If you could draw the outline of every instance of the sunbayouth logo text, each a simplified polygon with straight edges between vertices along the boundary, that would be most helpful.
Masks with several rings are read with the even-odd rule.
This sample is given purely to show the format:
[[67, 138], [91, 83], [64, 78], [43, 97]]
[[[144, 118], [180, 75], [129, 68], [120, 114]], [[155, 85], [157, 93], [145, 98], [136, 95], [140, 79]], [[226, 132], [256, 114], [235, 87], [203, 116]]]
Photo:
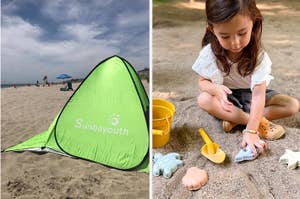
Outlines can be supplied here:
[[75, 122], [75, 128], [87, 130], [101, 133], [106, 134], [117, 135], [124, 136], [128, 136], [128, 129], [126, 128], [108, 127], [103, 126], [96, 124], [90, 124], [85, 122], [82, 118], [77, 118]]

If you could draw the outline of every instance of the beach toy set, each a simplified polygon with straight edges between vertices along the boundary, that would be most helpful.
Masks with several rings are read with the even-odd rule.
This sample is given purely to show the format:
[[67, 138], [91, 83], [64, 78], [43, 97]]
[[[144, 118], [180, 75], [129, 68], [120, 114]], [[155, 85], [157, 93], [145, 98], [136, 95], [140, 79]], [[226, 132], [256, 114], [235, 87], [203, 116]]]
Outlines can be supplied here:
[[[165, 146], [169, 141], [172, 124], [173, 118], [176, 110], [174, 105], [170, 101], [163, 99], [154, 98], [152, 101], [152, 134], [153, 148], [157, 148]], [[162, 174], [166, 179], [172, 177], [173, 173], [177, 171], [179, 167], [183, 166], [183, 162], [184, 161], [180, 160], [180, 155], [177, 153], [168, 153], [164, 155], [160, 153], [155, 153], [153, 157], [153, 163], [154, 161], [153, 170], [153, 175], [158, 176]], [[193, 168], [188, 169], [186, 175], [183, 177], [182, 182], [185, 187], [190, 190], [197, 190], [207, 183], [208, 179], [207, 171], [199, 169], [195, 167], [191, 167]], [[206, 154], [208, 149], [210, 154], [214, 150], [218, 152], [213, 159], [220, 161], [215, 158], [219, 156], [220, 151], [217, 144], [211, 142], [213, 146], [211, 150], [211, 146], [208, 142], [209, 148], [205, 145], [203, 150], [205, 151], [204, 154]], [[206, 134], [206, 140], [209, 142], [210, 140]]]
[[[205, 144], [201, 149], [201, 154], [211, 161], [218, 164], [223, 163], [226, 157], [226, 156], [225, 152], [220, 149], [218, 144], [214, 143], [208, 136], [202, 127], [199, 130], [199, 133], [203, 139], [205, 143]], [[248, 146], [247, 146], [243, 149], [241, 149], [235, 157], [234, 160], [234, 162], [238, 163], [239, 162], [253, 160], [258, 157], [259, 153], [259, 149], [257, 148], [256, 147], [257, 152], [255, 156], [250, 147]]]
[[[201, 154], [211, 161], [218, 164], [223, 162], [224, 161], [226, 156], [225, 152], [220, 149], [218, 144], [212, 142], [212, 141], [208, 136], [204, 130], [203, 128], [199, 128], [199, 133], [203, 139], [205, 143], [205, 144], [201, 149]], [[280, 157], [279, 162], [283, 164], [287, 164], [288, 165], [288, 169], [294, 169], [300, 166], [300, 152], [295, 152], [288, 149], [286, 149], [284, 154]], [[258, 147], [255, 147], [257, 152], [255, 156], [249, 145], [248, 145], [243, 149], [242, 149], [238, 152], [234, 158], [234, 162], [238, 163], [244, 161], [248, 161], [256, 159], [259, 155], [260, 151]]]
[[[153, 123], [152, 132], [153, 148], [157, 148], [165, 146], [169, 141], [173, 118], [176, 110], [174, 105], [170, 102], [164, 99], [153, 99], [152, 104], [153, 102]], [[183, 165], [183, 161], [181, 160], [178, 153], [169, 153], [165, 155], [159, 153], [155, 153], [153, 157], [153, 175], [158, 176], [162, 175], [166, 178], [171, 178], [174, 173]], [[226, 153], [220, 149], [219, 145], [211, 140], [203, 128], [199, 128], [199, 133], [205, 143], [201, 148], [201, 154], [209, 160], [217, 164], [220, 164], [224, 162], [226, 157]], [[182, 179], [182, 183], [185, 188], [191, 191], [198, 190], [208, 182], [208, 176], [207, 171], [200, 169], [196, 167], [189, 167], [186, 172]], [[300, 166], [300, 152], [294, 152], [290, 150], [286, 150], [285, 154], [281, 156], [279, 161], [284, 164], [288, 164], [288, 169], [293, 169]], [[246, 147], [238, 152], [234, 158], [234, 162], [238, 163], [244, 161], [248, 161], [256, 159], [259, 155], [260, 150], [256, 147], [256, 155], [252, 152], [250, 147], [246, 145]]]
[[[172, 122], [175, 111], [175, 106], [170, 102], [166, 100], [160, 99], [153, 99], [153, 127], [152, 131], [153, 141], [153, 147], [156, 148], [161, 147], [167, 144], [169, 140]], [[161, 174], [166, 178], [171, 178], [174, 173], [183, 165], [183, 161], [181, 160], [178, 153], [169, 153], [165, 155], [159, 153], [155, 153], [153, 159], [154, 164], [153, 169], [153, 176], [160, 176]], [[217, 164], [223, 163], [226, 157], [226, 153], [220, 149], [219, 145], [211, 140], [203, 128], [199, 128], [199, 133], [205, 143], [201, 148], [201, 154], [209, 160]], [[182, 178], [182, 184], [187, 190], [194, 191], [198, 190], [208, 182], [208, 174], [205, 170], [195, 167], [191, 167], [187, 169], [186, 174]], [[294, 169], [300, 166], [300, 152], [294, 152], [287, 149], [284, 154], [280, 157], [279, 162], [284, 164], [288, 164], [288, 169]], [[246, 147], [238, 152], [234, 158], [234, 162], [238, 163], [244, 161], [248, 161], [256, 159], [259, 155], [259, 148], [256, 147], [256, 156], [248, 145]]]

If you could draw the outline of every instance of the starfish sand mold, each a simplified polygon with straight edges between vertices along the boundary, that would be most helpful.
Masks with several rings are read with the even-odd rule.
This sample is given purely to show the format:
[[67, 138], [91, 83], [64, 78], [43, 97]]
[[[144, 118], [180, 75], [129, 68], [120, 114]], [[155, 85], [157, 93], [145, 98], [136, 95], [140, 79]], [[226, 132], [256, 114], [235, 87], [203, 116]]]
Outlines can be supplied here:
[[153, 174], [154, 176], [158, 176], [162, 173], [165, 178], [170, 178], [175, 171], [181, 166], [183, 165], [183, 161], [181, 160], [180, 159], [180, 155], [177, 153], [169, 153], [165, 155], [163, 155], [160, 153], [155, 153], [153, 157], [154, 164], [153, 167]]
[[294, 169], [299, 166], [300, 166], [300, 152], [295, 152], [291, 150], [287, 149], [286, 149], [284, 154], [280, 157], [279, 162], [284, 164], [288, 164], [288, 169]]

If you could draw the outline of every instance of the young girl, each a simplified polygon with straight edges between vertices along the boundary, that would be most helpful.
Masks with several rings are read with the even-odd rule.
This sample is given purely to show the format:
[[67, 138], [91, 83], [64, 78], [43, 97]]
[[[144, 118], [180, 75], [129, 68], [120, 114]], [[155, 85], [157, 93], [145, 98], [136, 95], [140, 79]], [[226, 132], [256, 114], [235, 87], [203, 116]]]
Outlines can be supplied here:
[[238, 124], [247, 125], [243, 132], [242, 148], [249, 145], [255, 156], [256, 152], [255, 146], [259, 148], [258, 152], [263, 152], [266, 144], [261, 138], [272, 140], [280, 138], [285, 132], [282, 126], [273, 124], [270, 120], [291, 116], [299, 111], [299, 104], [298, 100], [288, 96], [266, 88], [273, 78], [270, 74], [271, 72], [271, 61], [267, 53], [263, 50], [261, 42], [262, 26], [262, 16], [259, 10], [256, 6], [255, 0], [207, 0], [206, 5], [207, 27], [205, 35], [202, 41], [202, 49], [198, 58], [192, 67], [199, 75], [198, 85], [201, 92], [198, 98], [198, 103], [199, 107], [214, 116], [223, 120], [223, 127], [225, 132], [229, 131]]

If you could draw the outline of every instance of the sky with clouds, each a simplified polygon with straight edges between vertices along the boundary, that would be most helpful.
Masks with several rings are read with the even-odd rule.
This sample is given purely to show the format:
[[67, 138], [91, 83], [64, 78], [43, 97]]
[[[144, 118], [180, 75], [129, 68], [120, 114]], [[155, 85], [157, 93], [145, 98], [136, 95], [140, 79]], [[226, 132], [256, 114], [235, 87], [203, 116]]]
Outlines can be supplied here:
[[137, 71], [145, 68], [149, 68], [149, 0], [51, 0], [24, 0], [20, 1], [12, 0], [1, 0], [1, 84], [22, 83], [34, 83], [38, 80], [42, 80], [43, 76], [47, 74], [49, 81], [56, 81], [55, 77], [59, 74], [64, 73], [70, 74], [74, 78], [83, 78], [102, 60], [113, 55], [118, 55], [124, 58], [132, 64]]

